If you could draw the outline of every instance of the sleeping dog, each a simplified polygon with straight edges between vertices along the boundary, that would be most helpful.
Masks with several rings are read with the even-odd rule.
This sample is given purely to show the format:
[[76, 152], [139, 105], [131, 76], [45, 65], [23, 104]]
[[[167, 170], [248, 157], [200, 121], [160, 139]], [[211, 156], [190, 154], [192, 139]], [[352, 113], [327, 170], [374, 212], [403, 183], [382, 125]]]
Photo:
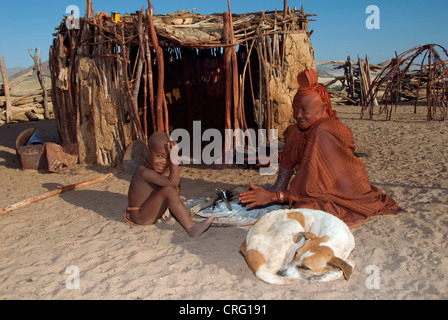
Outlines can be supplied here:
[[353, 263], [347, 260], [355, 245], [353, 236], [346, 224], [336, 217], [324, 211], [300, 208], [296, 209], [283, 209], [273, 211], [263, 216], [252, 226], [240, 248], [250, 268], [256, 276], [266, 282], [273, 284], [287, 284], [299, 279], [314, 279], [322, 282], [335, 280], [343, 276], [348, 281], [353, 268]]

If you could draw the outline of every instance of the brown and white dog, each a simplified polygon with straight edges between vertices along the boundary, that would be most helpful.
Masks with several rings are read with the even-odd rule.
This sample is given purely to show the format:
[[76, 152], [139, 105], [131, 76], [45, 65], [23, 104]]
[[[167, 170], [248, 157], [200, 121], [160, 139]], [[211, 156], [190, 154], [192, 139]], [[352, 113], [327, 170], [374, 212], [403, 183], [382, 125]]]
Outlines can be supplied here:
[[347, 260], [355, 245], [354, 238], [346, 224], [338, 218], [324, 211], [299, 208], [297, 209], [283, 209], [273, 211], [263, 216], [252, 226], [240, 248], [250, 268], [257, 277], [266, 282], [273, 284], [287, 284], [299, 279], [312, 279], [323, 282], [339, 279], [342, 275], [348, 280], [354, 266], [352, 262]]

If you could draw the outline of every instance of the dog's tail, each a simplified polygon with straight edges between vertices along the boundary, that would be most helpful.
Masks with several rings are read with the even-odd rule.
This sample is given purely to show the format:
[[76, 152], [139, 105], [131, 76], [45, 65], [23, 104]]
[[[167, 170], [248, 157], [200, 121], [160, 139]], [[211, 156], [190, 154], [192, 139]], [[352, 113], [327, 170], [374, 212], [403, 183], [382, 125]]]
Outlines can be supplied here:
[[284, 285], [293, 283], [297, 281], [299, 279], [291, 278], [286, 278], [276, 274], [269, 270], [266, 270], [263, 266], [259, 268], [255, 274], [258, 278], [270, 284], [279, 285]]

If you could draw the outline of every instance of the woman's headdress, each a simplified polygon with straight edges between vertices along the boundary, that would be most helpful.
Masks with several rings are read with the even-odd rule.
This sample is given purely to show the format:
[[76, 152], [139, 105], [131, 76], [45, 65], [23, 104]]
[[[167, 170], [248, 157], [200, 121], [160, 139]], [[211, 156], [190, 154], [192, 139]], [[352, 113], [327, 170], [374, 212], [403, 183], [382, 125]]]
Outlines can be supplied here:
[[308, 69], [300, 72], [297, 78], [299, 85], [298, 93], [305, 92], [310, 92], [316, 95], [318, 95], [323, 102], [326, 107], [326, 111], [331, 118], [337, 118], [336, 112], [332, 109], [330, 96], [326, 88], [322, 83], [318, 83], [318, 75], [316, 69]]

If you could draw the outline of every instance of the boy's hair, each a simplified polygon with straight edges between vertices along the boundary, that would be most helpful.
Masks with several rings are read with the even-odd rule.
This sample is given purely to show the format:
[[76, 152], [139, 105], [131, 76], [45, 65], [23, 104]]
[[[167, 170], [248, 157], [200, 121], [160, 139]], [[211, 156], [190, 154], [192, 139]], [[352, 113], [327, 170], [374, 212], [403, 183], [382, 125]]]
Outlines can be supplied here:
[[154, 149], [156, 145], [157, 145], [160, 143], [166, 144], [167, 143], [170, 141], [170, 138], [168, 134], [163, 131], [155, 131], [149, 138], [148, 140], [148, 144], [149, 150]]

